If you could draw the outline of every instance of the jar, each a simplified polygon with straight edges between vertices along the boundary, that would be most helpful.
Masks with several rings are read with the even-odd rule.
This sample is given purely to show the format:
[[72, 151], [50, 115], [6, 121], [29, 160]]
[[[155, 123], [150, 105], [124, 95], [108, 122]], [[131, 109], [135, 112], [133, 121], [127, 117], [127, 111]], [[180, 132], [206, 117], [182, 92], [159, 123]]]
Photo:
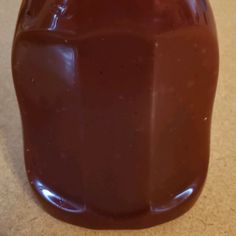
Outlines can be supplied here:
[[215, 25], [211, 8], [206, 0], [37, 0], [24, 0], [21, 7], [13, 46], [12, 63], [14, 82], [22, 119], [26, 170], [31, 185], [46, 211], [58, 218], [77, 225], [98, 229], [134, 229], [148, 227], [168, 221], [186, 212], [196, 201], [203, 187], [207, 173], [209, 157], [210, 126], [218, 73], [218, 48]]

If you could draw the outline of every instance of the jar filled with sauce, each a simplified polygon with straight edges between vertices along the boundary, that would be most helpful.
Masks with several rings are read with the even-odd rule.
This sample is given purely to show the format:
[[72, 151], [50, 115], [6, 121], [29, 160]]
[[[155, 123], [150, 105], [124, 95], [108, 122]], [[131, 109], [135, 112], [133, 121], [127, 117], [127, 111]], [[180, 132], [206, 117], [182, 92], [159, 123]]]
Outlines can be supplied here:
[[12, 59], [13, 77], [22, 119], [26, 168], [30, 183], [46, 210], [55, 217], [77, 225], [99, 229], [133, 229], [149, 227], [171, 220], [185, 213], [197, 200], [205, 181], [208, 167], [211, 117], [218, 75], [218, 47], [214, 20], [208, 0], [28, 0], [24, 0], [21, 7], [14, 40]]

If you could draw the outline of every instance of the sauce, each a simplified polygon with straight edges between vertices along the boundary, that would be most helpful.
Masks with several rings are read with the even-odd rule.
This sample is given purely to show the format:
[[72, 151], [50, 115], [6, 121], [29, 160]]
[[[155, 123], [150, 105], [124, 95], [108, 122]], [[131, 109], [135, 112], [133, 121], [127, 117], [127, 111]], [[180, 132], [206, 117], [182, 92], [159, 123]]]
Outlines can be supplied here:
[[214, 23], [211, 10], [207, 1], [173, 0], [164, 1], [122, 0], [118, 1], [102, 0], [84, 0], [38, 1], [23, 1], [19, 17], [14, 41], [12, 62], [14, 81], [23, 123], [26, 168], [31, 185], [47, 211], [58, 218], [71, 223], [91, 228], [109, 229], [142, 228], [155, 225], [172, 219], [186, 212], [198, 198], [206, 177], [209, 159], [210, 124], [218, 72], [218, 48]]

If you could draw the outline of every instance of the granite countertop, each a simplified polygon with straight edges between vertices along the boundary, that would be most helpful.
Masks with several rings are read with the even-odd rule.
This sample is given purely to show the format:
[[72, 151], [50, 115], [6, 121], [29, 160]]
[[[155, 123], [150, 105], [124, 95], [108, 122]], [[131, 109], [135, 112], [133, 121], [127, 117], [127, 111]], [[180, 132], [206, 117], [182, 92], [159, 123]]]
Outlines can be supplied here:
[[24, 167], [20, 118], [13, 86], [11, 73], [10, 62], [11, 47], [14, 29], [18, 11], [21, 0], [0, 0], [1, 5], [0, 12], [0, 134], [0, 236], [83, 236], [122, 236], [120, 235], [129, 236], [183, 236], [187, 235], [196, 236], [222, 236], [227, 235], [232, 236], [236, 235], [236, 78], [236, 12], [236, 0], [212, 0], [212, 6], [215, 12], [219, 36], [221, 60], [220, 77], [215, 106], [214, 113], [212, 132], [211, 159], [208, 177], [204, 190], [197, 204], [187, 213], [183, 216], [171, 222], [148, 229], [144, 230], [124, 231], [97, 231], [85, 229], [61, 222], [53, 218], [41, 209], [32, 193], [26, 178]]

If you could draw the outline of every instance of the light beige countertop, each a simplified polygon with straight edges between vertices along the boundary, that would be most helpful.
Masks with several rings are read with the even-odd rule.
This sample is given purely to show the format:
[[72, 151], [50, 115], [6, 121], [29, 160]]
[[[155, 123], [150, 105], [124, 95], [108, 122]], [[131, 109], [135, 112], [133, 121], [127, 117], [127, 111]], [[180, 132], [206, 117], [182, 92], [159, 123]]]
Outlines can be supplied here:
[[194, 207], [187, 213], [183, 216], [171, 222], [148, 229], [144, 230], [126, 231], [97, 231], [85, 229], [56, 220], [41, 209], [32, 193], [25, 174], [23, 158], [21, 123], [12, 80], [10, 63], [11, 47], [14, 29], [21, 0], [0, 0], [0, 118], [0, 236], [150, 236], [206, 236], [235, 236], [236, 234], [236, 0], [212, 0], [212, 6], [214, 10], [218, 27], [219, 40], [220, 44], [221, 63], [219, 83], [215, 105], [212, 132], [211, 158], [208, 178], [203, 192], [200, 198]]

